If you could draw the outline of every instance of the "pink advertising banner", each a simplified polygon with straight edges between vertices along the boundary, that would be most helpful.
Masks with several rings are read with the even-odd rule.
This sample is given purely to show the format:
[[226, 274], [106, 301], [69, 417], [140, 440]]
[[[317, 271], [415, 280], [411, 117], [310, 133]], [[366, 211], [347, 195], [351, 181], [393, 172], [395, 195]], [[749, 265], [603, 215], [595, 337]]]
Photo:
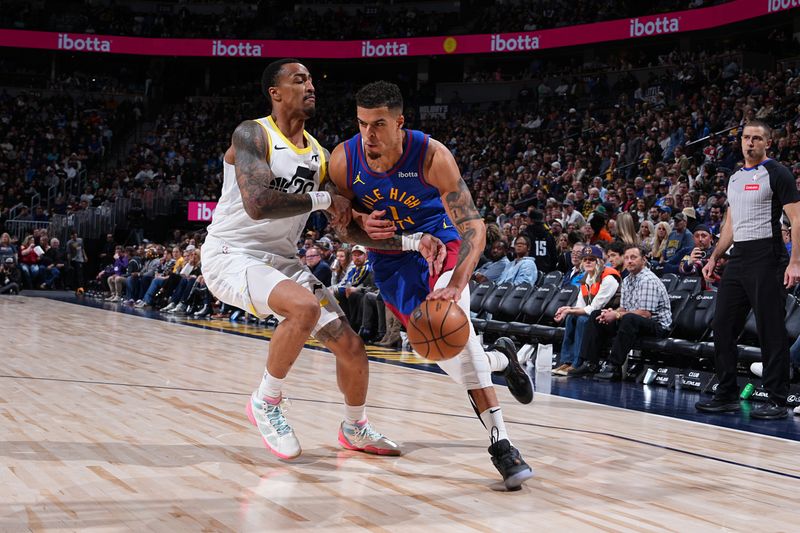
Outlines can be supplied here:
[[218, 202], [206, 202], [190, 201], [188, 204], [188, 221], [201, 221], [210, 222], [212, 219], [214, 210], [215, 210]]
[[175, 39], [147, 38], [0, 29], [0, 46], [10, 47], [101, 53], [166, 56], [238, 58], [275, 57], [323, 58], [376, 58], [459, 54], [516, 53], [709, 29], [799, 7], [800, 0], [734, 0], [724, 4], [706, 8], [529, 32], [345, 41]]

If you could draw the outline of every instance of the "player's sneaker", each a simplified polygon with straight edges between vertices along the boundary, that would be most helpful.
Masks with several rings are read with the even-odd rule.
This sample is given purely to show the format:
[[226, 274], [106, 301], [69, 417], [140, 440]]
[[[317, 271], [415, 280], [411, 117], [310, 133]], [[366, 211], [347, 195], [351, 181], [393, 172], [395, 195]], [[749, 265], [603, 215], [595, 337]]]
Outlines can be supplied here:
[[512, 446], [506, 438], [498, 441], [494, 441], [488, 449], [494, 465], [503, 477], [505, 487], [509, 490], [514, 490], [520, 487], [522, 483], [533, 476], [533, 472], [531, 468], [522, 458], [518, 450]]
[[401, 454], [401, 450], [398, 444], [397, 444], [378, 432], [366, 421], [362, 424], [351, 424], [343, 421], [340, 426], [338, 437], [339, 443], [345, 448], [350, 450], [361, 451], [372, 454], [397, 456]]
[[299, 442], [284, 415], [286, 408], [285, 400], [275, 406], [257, 397], [257, 392], [254, 392], [248, 402], [246, 410], [249, 421], [259, 429], [267, 449], [276, 456], [282, 459], [293, 459], [301, 454], [301, 448]]
[[503, 354], [508, 360], [508, 364], [502, 372], [507, 384], [509, 390], [518, 402], [525, 404], [531, 403], [534, 395], [532, 382], [529, 375], [521, 365], [517, 356], [517, 351], [514, 343], [509, 337], [499, 337], [489, 349], [491, 351], [497, 351]]

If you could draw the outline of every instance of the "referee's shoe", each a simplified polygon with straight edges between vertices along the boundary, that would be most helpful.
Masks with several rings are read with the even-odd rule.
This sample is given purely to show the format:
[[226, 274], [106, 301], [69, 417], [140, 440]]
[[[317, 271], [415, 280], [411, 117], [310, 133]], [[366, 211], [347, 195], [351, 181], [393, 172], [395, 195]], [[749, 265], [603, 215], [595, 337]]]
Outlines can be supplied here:
[[751, 411], [750, 415], [752, 418], [768, 420], [776, 420], [786, 418], [789, 412], [788, 407], [784, 404], [780, 404], [771, 399], [765, 403], [757, 407]]
[[709, 400], [705, 400], [696, 402], [695, 406], [698, 411], [709, 413], [720, 413], [737, 412], [740, 410], [740, 406], [738, 398], [730, 399], [720, 398], [715, 396]]

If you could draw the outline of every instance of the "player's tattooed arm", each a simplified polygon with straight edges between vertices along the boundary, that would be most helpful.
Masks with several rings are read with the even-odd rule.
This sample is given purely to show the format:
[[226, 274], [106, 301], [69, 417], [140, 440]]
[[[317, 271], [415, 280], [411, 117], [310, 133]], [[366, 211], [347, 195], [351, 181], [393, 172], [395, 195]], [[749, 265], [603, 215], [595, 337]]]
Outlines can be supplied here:
[[[358, 223], [354, 218], [360, 214], [354, 212], [353, 217], [348, 224], [343, 226], [335, 223], [330, 213], [326, 211], [325, 214], [334, 230], [342, 241], [357, 244], [376, 249], [391, 250], [402, 250], [402, 240], [399, 235], [395, 235], [387, 239], [371, 239], [366, 232]], [[330, 193], [332, 198], [340, 195], [339, 189], [332, 180], [327, 180], [324, 185], [325, 190]]]
[[[478, 242], [485, 239], [485, 226], [464, 180], [459, 178], [458, 191], [446, 193], [446, 206], [453, 217], [453, 221], [461, 237], [462, 241], [457, 263], [471, 260], [474, 250], [478, 250], [477, 257], [482, 252], [483, 246], [475, 246]], [[479, 228], [484, 228], [484, 232], [479, 232]], [[476, 265], [478, 258], [474, 258]]]
[[447, 250], [445, 244], [435, 236], [426, 233], [407, 236], [412, 241], [416, 241], [415, 247], [403, 248], [403, 236], [397, 235], [382, 239], [372, 239], [367, 233], [354, 219], [346, 228], [337, 230], [337, 233], [342, 241], [362, 245], [374, 249], [403, 251], [414, 250], [420, 253], [428, 263], [430, 275], [438, 274], [441, 270], [447, 255]]
[[[370, 238], [366, 232], [355, 220], [353, 220], [345, 227], [334, 227], [335, 231], [341, 240], [345, 242], [362, 245], [370, 248], [386, 250], [402, 250], [402, 239], [400, 235], [395, 235], [389, 238], [377, 240]], [[330, 219], [330, 215], [326, 212], [326, 216]]]
[[312, 209], [311, 197], [307, 194], [291, 194], [270, 188], [275, 177], [265, 158], [268, 150], [266, 133], [258, 123], [249, 120], [241, 123], [236, 129], [232, 137], [232, 145], [235, 151], [235, 172], [245, 211], [253, 220], [284, 218], [307, 213]]
[[461, 237], [461, 242], [457, 263], [447, 287], [435, 290], [427, 297], [431, 299], [458, 299], [463, 289], [469, 282], [485, 246], [486, 230], [484, 223], [473, 201], [472, 196], [463, 179], [454, 158], [445, 145], [431, 138], [429, 151], [430, 155], [426, 165], [426, 175], [430, 183], [438, 188], [446, 211]]

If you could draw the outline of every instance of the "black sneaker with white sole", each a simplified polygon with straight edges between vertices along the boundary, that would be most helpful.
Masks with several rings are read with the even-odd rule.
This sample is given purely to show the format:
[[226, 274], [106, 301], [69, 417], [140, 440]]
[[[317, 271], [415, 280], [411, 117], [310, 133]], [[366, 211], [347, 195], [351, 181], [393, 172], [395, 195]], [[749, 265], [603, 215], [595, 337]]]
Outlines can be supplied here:
[[509, 490], [514, 490], [520, 487], [522, 483], [533, 476], [533, 472], [531, 468], [522, 458], [518, 450], [512, 446], [506, 438], [498, 441], [494, 441], [488, 449], [494, 465], [503, 477], [505, 487]]
[[534, 394], [533, 387], [530, 377], [520, 363], [517, 356], [517, 351], [514, 343], [509, 337], [499, 337], [489, 349], [491, 351], [497, 351], [505, 355], [508, 360], [508, 364], [505, 369], [501, 372], [505, 379], [509, 390], [516, 400], [524, 405], [532, 402]]

